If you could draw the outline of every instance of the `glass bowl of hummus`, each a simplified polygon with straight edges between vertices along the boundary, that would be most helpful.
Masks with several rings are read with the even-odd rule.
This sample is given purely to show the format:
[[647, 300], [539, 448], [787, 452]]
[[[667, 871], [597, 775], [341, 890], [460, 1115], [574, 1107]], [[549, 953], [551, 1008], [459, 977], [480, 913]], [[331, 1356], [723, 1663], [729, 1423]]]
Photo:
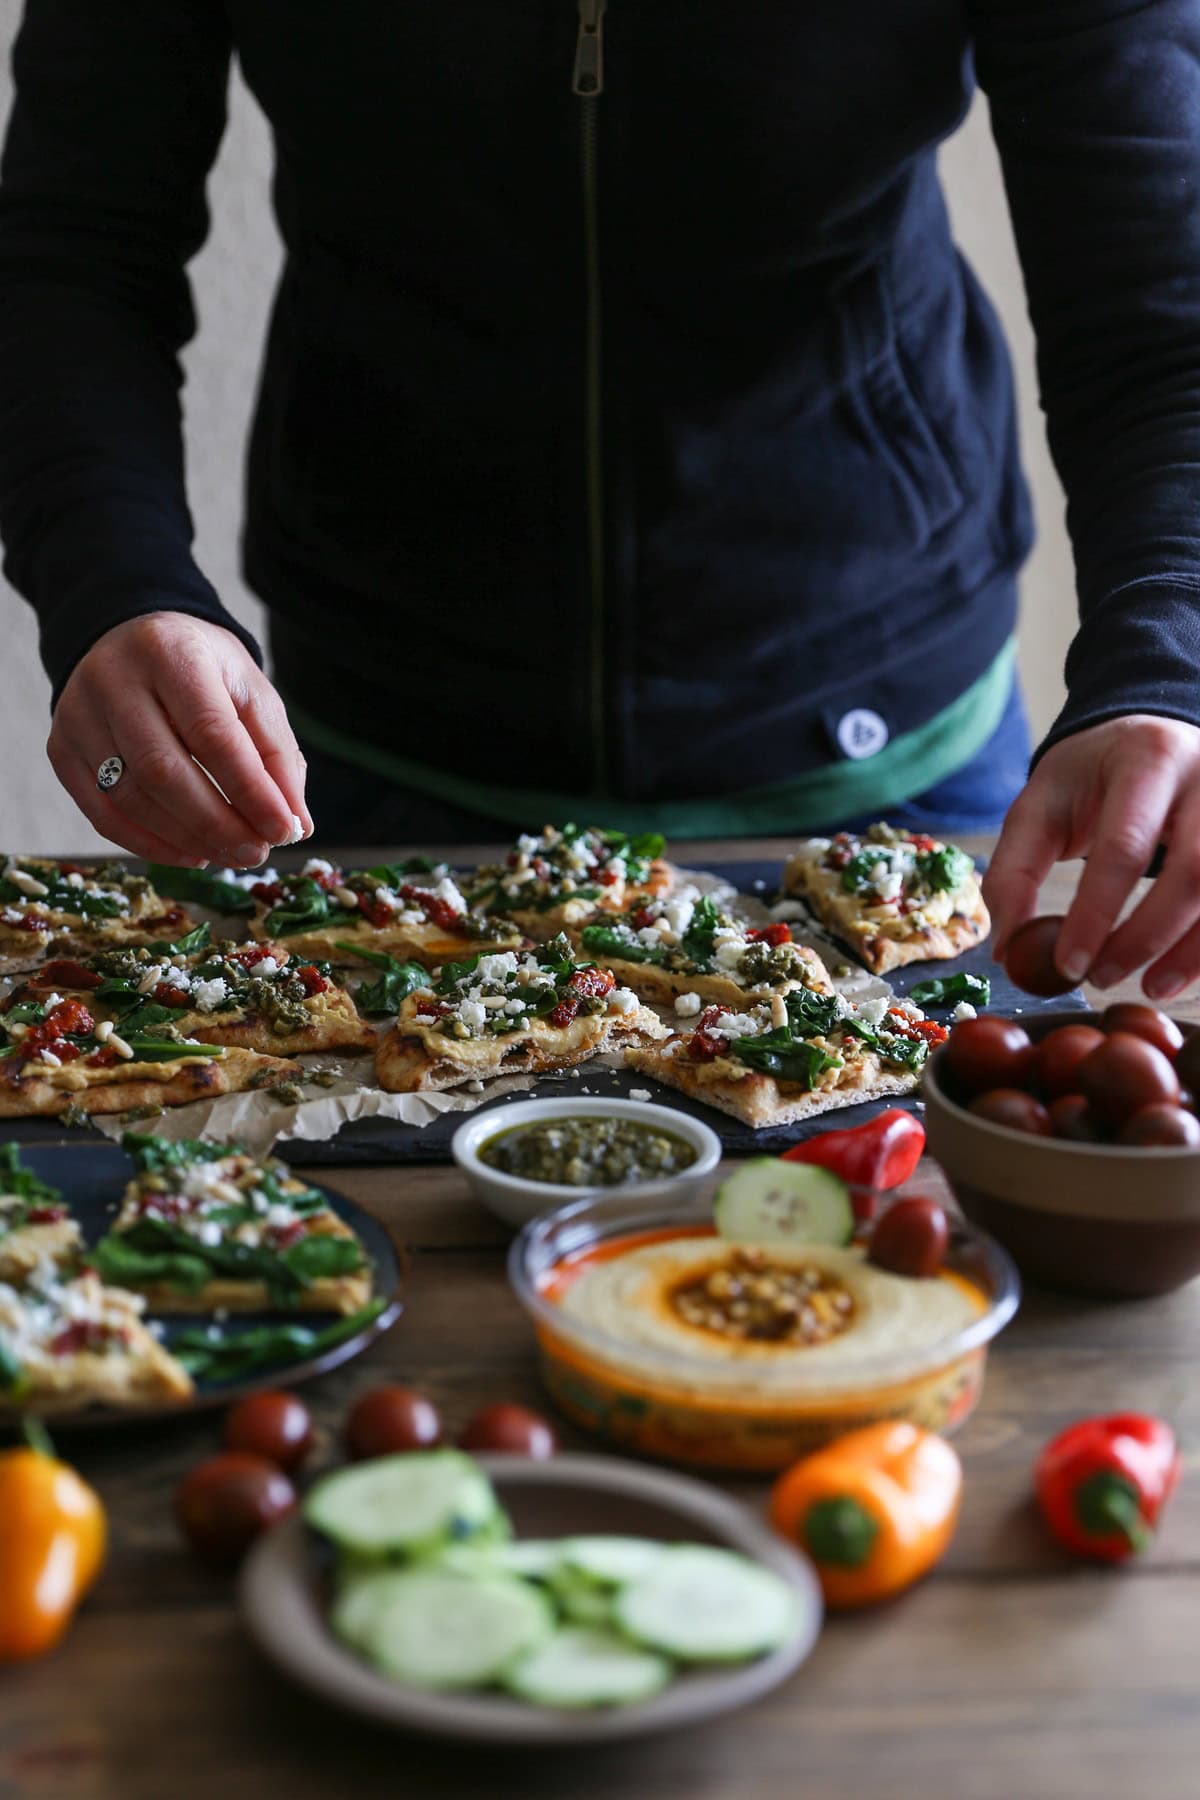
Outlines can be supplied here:
[[510, 1248], [509, 1279], [536, 1327], [544, 1386], [567, 1417], [629, 1450], [665, 1460], [733, 1470], [774, 1471], [847, 1431], [884, 1419], [905, 1419], [946, 1434], [973, 1412], [982, 1388], [988, 1344], [1016, 1312], [1021, 1288], [1009, 1254], [984, 1233], [954, 1217], [944, 1266], [932, 1277], [902, 1276], [868, 1263], [864, 1245], [754, 1245], [721, 1239], [703, 1197], [657, 1209], [620, 1192], [582, 1199], [528, 1222]]

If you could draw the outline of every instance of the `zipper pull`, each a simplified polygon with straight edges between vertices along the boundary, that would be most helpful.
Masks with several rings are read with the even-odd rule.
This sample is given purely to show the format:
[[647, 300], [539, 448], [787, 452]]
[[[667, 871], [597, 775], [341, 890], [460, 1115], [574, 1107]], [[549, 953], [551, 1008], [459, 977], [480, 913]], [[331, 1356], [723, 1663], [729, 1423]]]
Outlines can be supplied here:
[[578, 0], [579, 24], [572, 87], [574, 94], [585, 97], [594, 97], [602, 92], [604, 79], [603, 64], [603, 17], [608, 0]]

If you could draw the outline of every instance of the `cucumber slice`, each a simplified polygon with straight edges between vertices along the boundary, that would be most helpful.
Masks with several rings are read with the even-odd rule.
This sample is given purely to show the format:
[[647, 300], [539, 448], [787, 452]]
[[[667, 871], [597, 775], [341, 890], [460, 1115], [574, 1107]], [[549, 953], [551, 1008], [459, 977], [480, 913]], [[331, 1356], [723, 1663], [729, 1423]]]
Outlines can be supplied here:
[[514, 1661], [539, 1647], [553, 1632], [554, 1616], [549, 1603], [537, 1589], [520, 1579], [502, 1576], [467, 1578], [433, 1568], [414, 1568], [380, 1575], [374, 1613], [366, 1613], [362, 1650], [381, 1671], [401, 1681], [427, 1689], [473, 1689], [499, 1681]]
[[715, 1220], [719, 1234], [728, 1241], [756, 1244], [817, 1244], [840, 1246], [848, 1244], [854, 1235], [855, 1221], [848, 1185], [833, 1173], [816, 1165], [790, 1162], [777, 1158], [759, 1157], [746, 1162], [721, 1184], [714, 1202]]
[[612, 1625], [614, 1590], [602, 1586], [589, 1577], [563, 1566], [551, 1573], [548, 1583], [549, 1591], [565, 1619], [575, 1624], [598, 1627]]
[[777, 1576], [737, 1553], [699, 1546], [670, 1547], [648, 1573], [616, 1595], [615, 1621], [619, 1629], [642, 1645], [689, 1662], [746, 1661], [777, 1648], [796, 1633], [800, 1622], [798, 1599], [790, 1587]]
[[344, 1548], [360, 1554], [379, 1555], [400, 1551], [419, 1555], [451, 1542], [507, 1533], [507, 1524], [488, 1478], [471, 1458], [455, 1450], [406, 1453], [367, 1461], [337, 1471], [318, 1481], [304, 1501], [306, 1522]]
[[339, 1569], [336, 1594], [330, 1613], [330, 1625], [336, 1636], [356, 1650], [363, 1651], [386, 1592], [387, 1582], [396, 1571], [376, 1564], [358, 1566], [348, 1571]]
[[666, 1547], [661, 1541], [618, 1535], [590, 1535], [565, 1539], [559, 1546], [562, 1562], [568, 1571], [602, 1586], [619, 1587], [644, 1575], [656, 1564]]
[[612, 1631], [569, 1624], [561, 1628], [541, 1646], [519, 1659], [505, 1675], [505, 1684], [514, 1695], [537, 1705], [572, 1708], [624, 1705], [644, 1700], [659, 1692], [671, 1678], [673, 1665], [667, 1657], [635, 1647]]

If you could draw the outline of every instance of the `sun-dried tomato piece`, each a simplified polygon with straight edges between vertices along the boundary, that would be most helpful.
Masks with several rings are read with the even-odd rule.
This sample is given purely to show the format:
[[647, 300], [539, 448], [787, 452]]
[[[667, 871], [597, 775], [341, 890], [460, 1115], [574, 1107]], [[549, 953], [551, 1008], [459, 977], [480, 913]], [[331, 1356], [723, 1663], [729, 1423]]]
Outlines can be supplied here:
[[87, 1057], [88, 1066], [101, 1068], [113, 1066], [120, 1058], [119, 1053], [111, 1044], [105, 1044], [100, 1046]]
[[66, 988], [81, 990], [93, 990], [101, 984], [103, 977], [78, 960], [62, 958], [53, 960], [42, 966], [37, 975], [37, 986], [51, 989]]
[[279, 902], [284, 896], [284, 890], [282, 884], [277, 881], [260, 881], [253, 884], [249, 890], [252, 897], [268, 905], [273, 905]]
[[584, 968], [575, 970], [569, 979], [569, 987], [580, 996], [603, 997], [610, 993], [616, 985], [615, 978], [610, 971], [598, 968]]
[[186, 990], [167, 981], [157, 983], [153, 991], [153, 999], [158, 1003], [165, 1006], [176, 1008], [181, 1008], [187, 1006], [189, 1002], [189, 995]]
[[303, 1220], [297, 1219], [285, 1224], [271, 1228], [269, 1234], [269, 1241], [272, 1248], [278, 1251], [287, 1249], [300, 1240], [306, 1233], [306, 1227]]
[[463, 917], [450, 902], [430, 891], [410, 884], [403, 884], [399, 891], [401, 897], [418, 906], [424, 911], [431, 922], [443, 930], [454, 931], [463, 929]]
[[703, 1029], [699, 1029], [692, 1033], [687, 1045], [689, 1058], [699, 1061], [710, 1061], [723, 1054], [726, 1047], [724, 1040], [713, 1036]]
[[313, 965], [305, 965], [290, 971], [302, 984], [307, 998], [322, 993], [331, 986], [330, 981]]
[[547, 1024], [556, 1028], [564, 1028], [570, 1024], [577, 1014], [581, 998], [577, 993], [567, 992], [551, 1012], [546, 1015]]
[[72, 999], [67, 999], [52, 1007], [43, 1022], [60, 1035], [70, 1034], [89, 1035], [94, 1029], [93, 1015], [82, 1002]]
[[58, 1223], [67, 1217], [67, 1208], [62, 1205], [44, 1205], [30, 1209], [26, 1216], [26, 1223], [34, 1225]]
[[751, 940], [765, 943], [771, 947], [776, 947], [792, 942], [792, 935], [790, 927], [787, 923], [781, 921], [772, 923], [766, 926], [749, 930], [746, 935]]

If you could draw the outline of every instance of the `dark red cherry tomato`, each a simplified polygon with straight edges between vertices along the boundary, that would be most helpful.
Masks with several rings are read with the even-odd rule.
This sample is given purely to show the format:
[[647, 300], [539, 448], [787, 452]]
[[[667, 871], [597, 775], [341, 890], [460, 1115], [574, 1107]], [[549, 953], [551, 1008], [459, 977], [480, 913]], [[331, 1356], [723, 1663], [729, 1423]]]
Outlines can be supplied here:
[[1092, 1112], [1088, 1102], [1082, 1094], [1069, 1093], [1058, 1096], [1050, 1102], [1048, 1110], [1053, 1136], [1065, 1140], [1084, 1143], [1098, 1143], [1104, 1140], [1103, 1127]]
[[1051, 997], [1067, 993], [1076, 984], [1060, 972], [1054, 960], [1054, 952], [1064, 919], [1062, 915], [1049, 915], [1029, 920], [1015, 932], [1009, 942], [1004, 955], [1005, 968], [1014, 984], [1025, 992], [1042, 997]]
[[441, 1426], [439, 1416], [431, 1401], [418, 1392], [399, 1385], [385, 1385], [367, 1392], [355, 1402], [346, 1421], [345, 1438], [349, 1454], [356, 1460], [431, 1448], [441, 1440]]
[[472, 1417], [459, 1438], [460, 1447], [470, 1451], [492, 1451], [524, 1456], [534, 1460], [545, 1460], [552, 1457], [557, 1447], [556, 1435], [549, 1423], [533, 1411], [512, 1403], [498, 1403], [483, 1408]]
[[969, 1110], [975, 1115], [996, 1124], [1030, 1134], [1048, 1136], [1051, 1132], [1051, 1122], [1047, 1109], [1035, 1096], [1016, 1088], [998, 1087], [975, 1097], [969, 1102]]
[[1118, 1135], [1118, 1142], [1124, 1145], [1196, 1148], [1200, 1143], [1200, 1122], [1194, 1114], [1176, 1105], [1153, 1103], [1135, 1112], [1125, 1121]]
[[1119, 1002], [1108, 1005], [1101, 1017], [1100, 1023], [1104, 1033], [1127, 1032], [1143, 1038], [1152, 1044], [1171, 1060], [1175, 1058], [1184, 1043], [1184, 1034], [1171, 1018], [1152, 1006], [1134, 1002]]
[[870, 1262], [893, 1273], [913, 1277], [930, 1277], [936, 1274], [944, 1261], [949, 1240], [948, 1221], [943, 1207], [934, 1200], [921, 1197], [907, 1197], [892, 1204], [875, 1225], [869, 1240], [867, 1255]]
[[294, 1395], [283, 1391], [264, 1391], [249, 1396], [235, 1405], [226, 1417], [224, 1431], [225, 1444], [231, 1451], [245, 1451], [264, 1457], [286, 1471], [292, 1471], [301, 1465], [312, 1449], [314, 1437], [311, 1415], [303, 1402]]
[[284, 1472], [264, 1457], [246, 1452], [232, 1452], [210, 1458], [191, 1471], [177, 1488], [174, 1499], [175, 1517], [184, 1536], [198, 1555], [213, 1564], [230, 1565], [237, 1563], [256, 1537], [295, 1508], [296, 1492]]
[[1020, 1087], [1029, 1078], [1034, 1060], [1034, 1048], [1026, 1031], [1013, 1021], [989, 1015], [963, 1022], [955, 1027], [943, 1054], [943, 1066], [952, 1078], [955, 1085], [969, 1094], [977, 1094], [996, 1087]]
[[1068, 1094], [1077, 1088], [1076, 1076], [1079, 1065], [1088, 1054], [1104, 1042], [1104, 1033], [1095, 1027], [1083, 1024], [1073, 1024], [1057, 1027], [1038, 1042], [1034, 1063], [1034, 1074], [1037, 1085], [1047, 1097], [1052, 1098]]
[[1080, 1064], [1077, 1074], [1078, 1087], [1101, 1118], [1118, 1128], [1133, 1114], [1155, 1103], [1178, 1105], [1181, 1089], [1176, 1069], [1164, 1054], [1144, 1039], [1130, 1032], [1114, 1032]]

